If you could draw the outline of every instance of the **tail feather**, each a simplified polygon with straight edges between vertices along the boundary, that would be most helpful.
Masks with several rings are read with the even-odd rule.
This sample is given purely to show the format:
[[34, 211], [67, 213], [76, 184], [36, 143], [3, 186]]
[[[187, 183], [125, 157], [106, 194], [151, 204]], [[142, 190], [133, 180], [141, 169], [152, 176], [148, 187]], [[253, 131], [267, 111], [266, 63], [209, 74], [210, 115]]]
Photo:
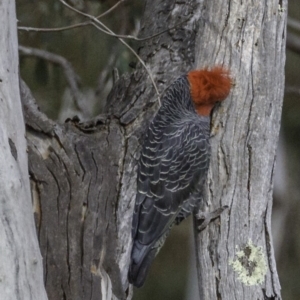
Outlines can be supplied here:
[[151, 247], [153, 246], [152, 244], [148, 245], [143, 245], [141, 244], [137, 241], [135, 241], [133, 247], [132, 253], [131, 264], [129, 269], [128, 278], [130, 283], [137, 287], [141, 287], [144, 283], [146, 279], [150, 267], [159, 249]]
[[131, 262], [129, 270], [128, 277], [129, 282], [137, 287], [141, 287], [144, 283], [148, 273], [151, 265], [154, 259], [163, 245], [171, 229], [174, 224], [174, 221], [165, 231], [160, 238], [153, 240], [151, 244], [146, 245], [141, 243], [137, 240], [134, 241], [131, 256]]

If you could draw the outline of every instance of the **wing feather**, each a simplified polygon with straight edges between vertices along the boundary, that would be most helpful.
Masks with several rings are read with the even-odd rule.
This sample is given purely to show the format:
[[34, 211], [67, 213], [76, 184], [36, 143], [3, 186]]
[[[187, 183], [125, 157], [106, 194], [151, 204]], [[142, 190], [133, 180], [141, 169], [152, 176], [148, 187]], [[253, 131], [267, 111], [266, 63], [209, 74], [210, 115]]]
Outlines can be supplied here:
[[159, 239], [169, 228], [174, 221], [180, 210], [183, 204], [193, 192], [195, 186], [201, 179], [205, 177], [209, 161], [209, 144], [207, 139], [204, 135], [203, 130], [200, 123], [186, 121], [186, 123], [179, 126], [173, 125], [166, 126], [162, 130], [158, 130], [158, 123], [156, 119], [155, 126], [150, 126], [147, 138], [142, 151], [139, 167], [137, 194], [134, 216], [133, 227], [133, 237], [141, 244], [148, 245]]

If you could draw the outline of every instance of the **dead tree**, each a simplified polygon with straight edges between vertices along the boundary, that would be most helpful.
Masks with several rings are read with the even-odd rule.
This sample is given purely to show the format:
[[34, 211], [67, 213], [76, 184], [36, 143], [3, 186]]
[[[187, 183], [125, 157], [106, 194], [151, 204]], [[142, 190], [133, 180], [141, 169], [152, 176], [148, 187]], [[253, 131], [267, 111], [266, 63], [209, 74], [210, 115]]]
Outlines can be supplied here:
[[18, 47], [15, 8], [15, 1], [5, 0], [0, 2], [0, 39], [1, 43], [0, 52], [0, 223], [0, 256], [0, 298], [9, 300], [26, 299], [43, 300], [47, 298], [43, 283], [42, 272], [42, 260], [35, 231], [31, 203], [26, 146], [24, 118], [23, 119], [19, 88], [18, 59]]

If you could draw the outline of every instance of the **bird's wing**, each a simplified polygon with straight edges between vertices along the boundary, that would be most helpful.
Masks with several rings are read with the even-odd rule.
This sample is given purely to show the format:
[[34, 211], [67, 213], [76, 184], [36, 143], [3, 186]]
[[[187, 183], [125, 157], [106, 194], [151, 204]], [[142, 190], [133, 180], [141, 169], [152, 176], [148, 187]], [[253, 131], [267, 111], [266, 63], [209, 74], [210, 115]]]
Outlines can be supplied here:
[[170, 227], [177, 215], [184, 201], [188, 199], [198, 181], [205, 176], [208, 168], [209, 160], [209, 143], [203, 132], [200, 125], [187, 122], [186, 124], [178, 126], [172, 125], [165, 127], [163, 131], [150, 126], [149, 132], [141, 154], [138, 178], [138, 188], [133, 219], [133, 238], [141, 244], [148, 245], [159, 239]]

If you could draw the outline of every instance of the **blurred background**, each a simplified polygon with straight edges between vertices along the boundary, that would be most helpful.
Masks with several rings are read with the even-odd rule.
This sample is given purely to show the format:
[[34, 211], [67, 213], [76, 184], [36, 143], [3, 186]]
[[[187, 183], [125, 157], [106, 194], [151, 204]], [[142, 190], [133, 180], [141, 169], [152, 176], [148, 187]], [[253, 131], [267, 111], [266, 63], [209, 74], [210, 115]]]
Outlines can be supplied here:
[[[133, 56], [118, 40], [103, 33], [91, 26], [86, 26], [55, 32], [35, 32], [19, 29], [20, 55], [20, 65], [21, 75], [32, 91], [42, 111], [55, 120], [62, 122], [75, 115], [87, 119], [99, 114], [104, 106], [113, 82], [113, 69], [117, 68], [120, 74], [130, 70], [133, 65]], [[273, 222], [273, 233], [278, 270], [282, 288], [283, 299], [300, 300], [300, 120], [300, 0], [289, 0], [289, 11], [285, 94], [282, 123], [277, 158], [274, 193]], [[193, 257], [194, 249], [192, 234], [192, 222], [191, 218], [174, 229], [154, 263], [144, 287], [134, 291], [134, 300], [197, 300], [197, 282]], [[81, 10], [96, 16], [117, 5], [115, 9], [100, 19], [117, 34], [137, 35], [143, 10], [143, 2], [136, 0], [129, 1], [103, 0], [91, 1], [71, 0], [68, 2]], [[87, 21], [86, 19], [63, 6], [59, 1], [27, 0], [16, 0], [19, 27], [58, 28]], [[127, 41], [134, 49], [138, 49], [138, 42]], [[76, 76], [67, 76], [69, 68]], [[114, 72], [116, 79], [118, 73]]]

